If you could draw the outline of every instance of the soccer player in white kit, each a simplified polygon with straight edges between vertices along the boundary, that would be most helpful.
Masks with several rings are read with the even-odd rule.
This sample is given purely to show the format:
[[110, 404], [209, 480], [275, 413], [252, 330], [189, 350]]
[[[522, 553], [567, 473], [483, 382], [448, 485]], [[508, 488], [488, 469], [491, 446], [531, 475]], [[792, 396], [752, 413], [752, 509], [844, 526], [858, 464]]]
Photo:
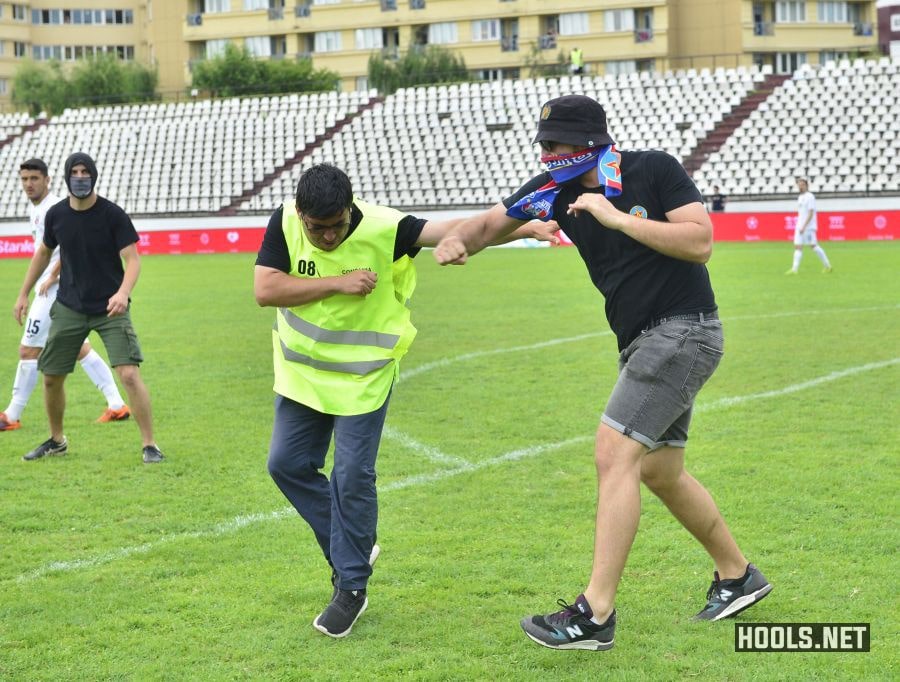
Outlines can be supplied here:
[[798, 201], [798, 211], [795, 228], [794, 241], [795, 247], [792, 268], [785, 273], [791, 275], [797, 275], [802, 257], [802, 249], [805, 244], [810, 247], [822, 263], [824, 273], [830, 273], [832, 268], [825, 252], [817, 243], [817, 215], [814, 195], [808, 189], [808, 180], [797, 177], [796, 181], [799, 192]]
[[[19, 361], [9, 405], [4, 412], [0, 412], [0, 431], [9, 431], [21, 428], [20, 418], [37, 383], [38, 376], [37, 359], [46, 342], [51, 322], [50, 311], [57, 294], [60, 266], [60, 256], [58, 247], [52, 255], [50, 263], [34, 287], [35, 297], [29, 309], [19, 351]], [[35, 248], [43, 239], [45, 213], [61, 198], [49, 192], [50, 180], [46, 164], [41, 159], [31, 159], [21, 164], [19, 173], [23, 189], [30, 202], [29, 215]], [[103, 423], [128, 419], [130, 411], [120, 394], [110, 368], [99, 354], [85, 341], [78, 356], [79, 362], [91, 380], [103, 394], [107, 402], [107, 408], [97, 421]]]

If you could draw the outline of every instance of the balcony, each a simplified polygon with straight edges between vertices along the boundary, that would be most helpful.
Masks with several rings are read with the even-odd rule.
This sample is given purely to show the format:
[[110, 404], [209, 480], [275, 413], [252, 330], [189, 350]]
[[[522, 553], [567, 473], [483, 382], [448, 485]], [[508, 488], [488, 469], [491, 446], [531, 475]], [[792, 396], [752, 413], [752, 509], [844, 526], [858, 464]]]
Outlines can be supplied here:
[[280, 20], [284, 18], [284, 9], [281, 7], [273, 7], [268, 9], [268, 20]]
[[855, 36], [873, 36], [873, 27], [872, 23], [866, 22], [855, 22], [853, 30]]
[[426, 7], [426, 0], [409, 0], [409, 8], [413, 10], [424, 10]]
[[311, 9], [310, 5], [297, 5], [295, 8], [295, 17], [300, 18], [307, 17], [311, 17]]
[[541, 50], [555, 49], [557, 46], [557, 42], [556, 35], [552, 34], [546, 34], [539, 37], [539, 46]]
[[198, 13], [193, 14], [188, 14], [186, 18], [188, 26], [201, 26], [203, 22], [202, 21], [202, 14]]
[[501, 39], [501, 49], [503, 52], [518, 51], [518, 36], [509, 36]]
[[382, 11], [397, 11], [397, 0], [381, 0], [381, 7]]
[[643, 43], [647, 42], [652, 41], [653, 37], [653, 29], [646, 28], [642, 29], [635, 30], [634, 34], [634, 38], [636, 43]]
[[754, 24], [754, 35], [759, 36], [774, 36], [774, 22], [769, 22], [755, 21]]

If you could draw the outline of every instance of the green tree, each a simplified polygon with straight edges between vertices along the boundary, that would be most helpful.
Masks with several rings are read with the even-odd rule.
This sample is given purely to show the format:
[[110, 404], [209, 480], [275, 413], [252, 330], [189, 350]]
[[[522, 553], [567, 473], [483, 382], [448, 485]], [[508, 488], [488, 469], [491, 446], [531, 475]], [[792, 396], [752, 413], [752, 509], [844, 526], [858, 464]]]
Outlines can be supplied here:
[[340, 79], [337, 73], [323, 69], [315, 70], [310, 59], [290, 60], [267, 60], [254, 58], [245, 48], [229, 43], [223, 55], [197, 63], [193, 69], [192, 86], [198, 89], [206, 90], [217, 96], [232, 96], [246, 94], [305, 92], [333, 90], [338, 86]]
[[370, 56], [368, 64], [368, 78], [370, 84], [384, 94], [390, 94], [402, 87], [440, 83], [468, 81], [469, 77], [464, 59], [461, 55], [439, 46], [430, 45], [423, 48], [415, 48], [408, 51], [405, 56], [397, 60], [386, 59], [379, 53], [374, 53]]
[[58, 61], [43, 63], [26, 60], [18, 68], [13, 79], [12, 102], [18, 106], [26, 108], [33, 117], [43, 111], [50, 115], [60, 114], [75, 99]]

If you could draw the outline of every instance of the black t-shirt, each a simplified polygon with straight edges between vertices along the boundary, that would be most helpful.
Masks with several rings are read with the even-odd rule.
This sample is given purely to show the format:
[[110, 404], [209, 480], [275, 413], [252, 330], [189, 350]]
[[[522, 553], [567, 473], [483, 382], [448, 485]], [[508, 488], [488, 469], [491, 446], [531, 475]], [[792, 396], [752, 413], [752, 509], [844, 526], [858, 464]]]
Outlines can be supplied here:
[[720, 193], [717, 193], [710, 196], [711, 204], [711, 210], [715, 212], [720, 212], [724, 211], [725, 202], [726, 196]]
[[[587, 189], [576, 180], [564, 183], [554, 203], [554, 218], [578, 249], [593, 282], [604, 297], [607, 320], [617, 336], [619, 350], [624, 349], [651, 320], [673, 314], [716, 311], [716, 305], [707, 270], [703, 264], [692, 263], [661, 254], [619, 231], [603, 228], [590, 213], [582, 210], [577, 218], [566, 213], [569, 204], [585, 192], [601, 193], [604, 188]], [[693, 202], [702, 202], [702, 196], [677, 160], [662, 151], [623, 151], [620, 165], [623, 194], [609, 200], [619, 210], [658, 221], [666, 221], [666, 212]], [[507, 209], [524, 196], [548, 183], [552, 179], [548, 172], [535, 177], [503, 202]]]
[[[289, 273], [291, 269], [290, 256], [284, 233], [282, 229], [283, 207], [279, 207], [271, 216], [257, 257], [256, 264]], [[405, 215], [398, 224], [393, 257], [395, 261], [406, 255], [414, 257], [419, 253], [420, 247], [415, 246], [423, 228], [427, 221], [410, 215]], [[351, 210], [351, 225], [347, 237], [357, 229], [363, 217], [362, 211], [354, 204]]]
[[85, 211], [74, 210], [66, 199], [51, 207], [46, 214], [43, 242], [50, 251], [60, 246], [61, 272], [57, 301], [80, 313], [92, 315], [106, 314], [109, 299], [121, 286], [125, 274], [120, 251], [140, 240], [130, 218], [120, 206], [98, 195], [95, 204]]

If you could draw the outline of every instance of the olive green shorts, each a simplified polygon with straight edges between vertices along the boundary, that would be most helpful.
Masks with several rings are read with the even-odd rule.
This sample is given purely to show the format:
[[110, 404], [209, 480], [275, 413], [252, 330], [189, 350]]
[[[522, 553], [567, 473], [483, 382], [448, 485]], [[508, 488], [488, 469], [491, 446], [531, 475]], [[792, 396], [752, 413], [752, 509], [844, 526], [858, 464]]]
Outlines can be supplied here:
[[73, 372], [79, 352], [90, 331], [97, 331], [107, 352], [110, 365], [114, 367], [122, 365], [140, 365], [143, 359], [138, 339], [133, 327], [129, 310], [120, 316], [110, 317], [103, 315], [89, 315], [77, 312], [65, 306], [56, 300], [50, 310], [51, 325], [46, 345], [38, 358], [38, 367], [41, 372], [50, 375], [65, 375]]

